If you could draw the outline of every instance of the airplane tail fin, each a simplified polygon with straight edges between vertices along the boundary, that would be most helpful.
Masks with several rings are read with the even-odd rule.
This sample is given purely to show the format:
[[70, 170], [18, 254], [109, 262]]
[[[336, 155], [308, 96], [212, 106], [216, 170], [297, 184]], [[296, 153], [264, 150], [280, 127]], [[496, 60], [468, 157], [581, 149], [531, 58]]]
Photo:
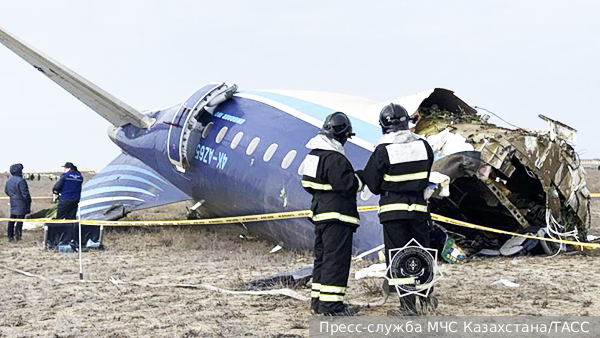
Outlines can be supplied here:
[[70, 93], [107, 120], [112, 124], [119, 127], [129, 123], [140, 128], [148, 128], [154, 123], [153, 119], [145, 115], [126, 104], [74, 72], [40, 52], [10, 33], [0, 27], [0, 42], [45, 75]]

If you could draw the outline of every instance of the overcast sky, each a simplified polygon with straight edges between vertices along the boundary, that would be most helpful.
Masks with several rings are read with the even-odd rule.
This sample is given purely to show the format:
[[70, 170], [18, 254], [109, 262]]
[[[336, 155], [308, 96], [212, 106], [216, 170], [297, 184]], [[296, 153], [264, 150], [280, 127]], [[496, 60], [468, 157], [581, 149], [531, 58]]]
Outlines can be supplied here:
[[[259, 1], [241, 0], [219, 1], [129, 1], [31, 0], [0, 2], [0, 26], [16, 35], [138, 110], [158, 108], [174, 105], [208, 82], [223, 81], [237, 84], [242, 89], [297, 89], [320, 90], [356, 95], [382, 101], [400, 97], [434, 87], [447, 88], [471, 105], [485, 107], [512, 123], [525, 128], [545, 128], [546, 124], [537, 117], [540, 113], [559, 120], [578, 130], [578, 149], [584, 159], [600, 157], [596, 100], [600, 86], [600, 1]], [[80, 167], [101, 168], [121, 152], [105, 135], [109, 123], [0, 44], [0, 171], [19, 161], [29, 170], [53, 169], [70, 160]]]

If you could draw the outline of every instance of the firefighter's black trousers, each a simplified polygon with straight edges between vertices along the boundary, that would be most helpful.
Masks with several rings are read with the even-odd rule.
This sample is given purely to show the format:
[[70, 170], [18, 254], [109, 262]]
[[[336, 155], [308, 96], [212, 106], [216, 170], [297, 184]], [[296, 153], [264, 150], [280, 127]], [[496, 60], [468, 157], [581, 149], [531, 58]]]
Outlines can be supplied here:
[[315, 239], [314, 252], [315, 256], [311, 297], [311, 305], [314, 309], [316, 306], [321, 313], [325, 313], [341, 311], [344, 307], [343, 303], [347, 285], [351, 261], [352, 244], [353, 234], [356, 228], [336, 222], [315, 225]]
[[[430, 245], [428, 220], [400, 219], [381, 223], [383, 226], [384, 241], [385, 247], [386, 267], [389, 267], [390, 262], [389, 255], [389, 250], [403, 247], [413, 238], [422, 246], [427, 248]], [[416, 310], [416, 295], [402, 296], [402, 304], [412, 310]], [[395, 287], [390, 287], [390, 292], [396, 292]]]

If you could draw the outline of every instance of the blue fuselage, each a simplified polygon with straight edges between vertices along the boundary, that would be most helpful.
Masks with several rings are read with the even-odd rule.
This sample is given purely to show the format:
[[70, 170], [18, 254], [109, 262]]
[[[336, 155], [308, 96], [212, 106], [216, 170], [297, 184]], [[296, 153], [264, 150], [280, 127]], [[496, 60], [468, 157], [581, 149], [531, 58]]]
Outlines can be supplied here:
[[[189, 164], [184, 172], [178, 171], [168, 158], [168, 134], [179, 132], [170, 125], [179, 109], [179, 105], [152, 114], [157, 121], [152, 128], [145, 130], [128, 125], [120, 129], [114, 138], [116, 143], [126, 152], [142, 161], [195, 200], [206, 200], [204, 206], [211, 216], [233, 216], [301, 210], [310, 208], [311, 196], [302, 189], [298, 167], [309, 150], [305, 146], [309, 139], [316, 135], [320, 128], [280, 108], [264, 103], [283, 98], [270, 96], [268, 100], [251, 99], [242, 95], [236, 95], [218, 106], [213, 115], [205, 113], [198, 118], [203, 128], [194, 129], [189, 138], [187, 156]], [[307, 218], [247, 224], [249, 230], [284, 246], [298, 248], [311, 248], [314, 235], [313, 225]], [[376, 211], [361, 213], [361, 224], [355, 235], [354, 246], [356, 251], [368, 250], [382, 244], [382, 232]], [[303, 103], [291, 98], [285, 107], [293, 106], [294, 111], [309, 114], [312, 118], [321, 120], [333, 110], [307, 102]], [[366, 163], [372, 151], [351, 141], [345, 147], [347, 156], [356, 170], [362, 168]], [[356, 130], [359, 137], [364, 137], [360, 132], [367, 133], [371, 141], [379, 136], [379, 127], [365, 127], [365, 122], [357, 120], [355, 124], [362, 125], [362, 130]], [[378, 203], [378, 196], [362, 194], [358, 196], [359, 205], [374, 205]], [[254, 97], [259, 97], [261, 92], [253, 92]]]

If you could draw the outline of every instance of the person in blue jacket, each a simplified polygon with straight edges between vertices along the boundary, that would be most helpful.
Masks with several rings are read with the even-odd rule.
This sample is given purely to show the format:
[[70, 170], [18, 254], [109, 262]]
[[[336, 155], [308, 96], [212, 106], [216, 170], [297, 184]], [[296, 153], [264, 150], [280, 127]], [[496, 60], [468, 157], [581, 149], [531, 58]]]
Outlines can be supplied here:
[[53, 187], [53, 192], [55, 195], [59, 195], [59, 200], [57, 214], [57, 219], [69, 219], [71, 220], [76, 219], [81, 194], [83, 179], [81, 174], [73, 163], [67, 162], [64, 166], [65, 170]]
[[[31, 212], [31, 204], [32, 200], [29, 191], [27, 182], [22, 177], [23, 164], [15, 164], [10, 167], [10, 174], [12, 175], [7, 181], [5, 187], [5, 193], [10, 199], [10, 218], [15, 219], [22, 219]], [[7, 235], [10, 242], [21, 240], [22, 234], [22, 222], [8, 221]]]

